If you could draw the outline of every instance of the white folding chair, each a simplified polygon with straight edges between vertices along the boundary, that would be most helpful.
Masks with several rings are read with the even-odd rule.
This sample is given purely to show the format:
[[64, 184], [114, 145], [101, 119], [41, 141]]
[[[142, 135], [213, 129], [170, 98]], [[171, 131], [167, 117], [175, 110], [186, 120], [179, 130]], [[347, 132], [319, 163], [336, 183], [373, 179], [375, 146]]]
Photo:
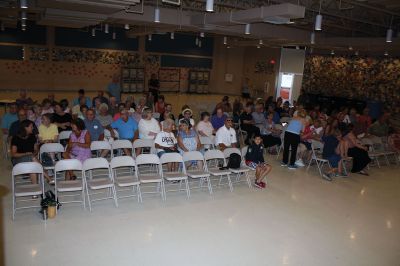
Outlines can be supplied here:
[[[79, 160], [75, 159], [65, 159], [57, 162], [54, 169], [55, 173], [54, 175], [55, 187], [54, 189], [56, 198], [59, 198], [59, 202], [63, 204], [72, 203], [82, 203], [84, 210], [85, 208], [85, 190], [83, 182], [82, 164]], [[79, 173], [77, 180], [58, 180], [57, 176], [58, 178], [61, 174], [63, 179], [66, 171], [71, 171]], [[60, 193], [63, 193], [63, 197], [68, 198], [74, 198], [74, 200], [64, 201], [60, 198]], [[81, 196], [80, 200], [75, 199], [76, 196]], [[79, 194], [75, 194], [72, 192], [80, 192]]]
[[361, 143], [369, 148], [368, 154], [371, 159], [375, 162], [379, 169], [380, 168], [381, 168], [380, 162], [379, 161], [379, 157], [385, 157], [385, 155], [384, 153], [375, 151], [374, 142], [369, 138], [362, 138], [361, 141]]
[[61, 143], [64, 141], [67, 141], [67, 143], [69, 139], [71, 134], [72, 134], [72, 131], [62, 131], [61, 133], [60, 131], [58, 138], [58, 142]]
[[384, 157], [387, 165], [390, 165], [389, 156], [394, 156], [397, 164], [396, 154], [397, 153], [388, 149], [387, 138], [385, 137], [372, 137], [371, 140], [373, 144], [372, 147], [374, 152], [377, 153], [382, 154]]
[[203, 145], [205, 149], [215, 149], [215, 145], [214, 141], [211, 137], [205, 136], [199, 136], [199, 138], [201, 145]]
[[[188, 181], [188, 177], [186, 172], [186, 168], [182, 157], [179, 153], [166, 153], [161, 156], [160, 161], [162, 168], [162, 175], [164, 179], [170, 182], [179, 182], [179, 189], [177, 190], [166, 190], [166, 192], [179, 191], [181, 190], [182, 181], [185, 183], [187, 198], [190, 198], [190, 190]], [[177, 171], [169, 171], [164, 168], [168, 168], [166, 164], [170, 164], [171, 163], [179, 164], [179, 170]]]
[[[98, 201], [102, 200], [113, 199], [116, 207], [118, 207], [118, 203], [116, 195], [116, 188], [115, 190], [113, 175], [112, 175], [108, 161], [104, 158], [90, 158], [85, 160], [83, 164], [83, 172], [85, 187], [87, 192], [89, 209], [91, 212], [91, 206], [92, 202]], [[101, 193], [102, 192], [92, 193], [99, 190], [105, 190], [108, 194], [104, 197], [96, 198], [92, 197]]]
[[320, 176], [324, 175], [322, 171], [324, 166], [326, 163], [330, 169], [331, 167], [329, 162], [327, 159], [323, 159], [322, 156], [323, 147], [323, 143], [320, 142], [315, 140], [312, 140], [311, 144], [312, 150], [312, 154], [311, 159], [309, 162], [306, 170], [308, 171], [313, 161], [315, 162], [319, 172]]
[[131, 151], [131, 154], [135, 153], [134, 152], [132, 142], [128, 140], [124, 139], [125, 140], [117, 140], [113, 141], [111, 145], [112, 149], [112, 156], [120, 156], [123, 154], [123, 149], [127, 149]]
[[184, 152], [183, 155], [183, 160], [185, 164], [191, 164], [186, 168], [186, 172], [188, 176], [192, 179], [199, 179], [199, 184], [198, 188], [200, 189], [203, 188], [203, 183], [206, 182], [210, 194], [212, 194], [212, 184], [210, 178], [210, 174], [209, 174], [207, 169], [207, 165], [204, 159], [204, 156], [198, 151], [192, 151], [188, 152]]
[[[137, 197], [138, 202], [142, 202], [141, 192], [140, 187], [140, 182], [137, 175], [136, 165], [134, 159], [130, 156], [119, 156], [113, 158], [110, 163], [111, 170], [114, 180], [115, 185], [121, 189], [116, 191], [117, 197], [118, 199], [130, 197]], [[119, 193], [125, 192], [125, 191], [129, 192], [130, 190], [133, 194], [122, 196], [118, 196]], [[132, 187], [132, 189], [124, 189], [124, 188]]]
[[243, 182], [240, 180], [241, 176], [241, 175], [245, 175], [245, 180], [250, 188], [252, 187], [249, 175], [250, 168], [246, 166], [242, 155], [240, 150], [237, 148], [226, 148], [223, 152], [225, 159], [227, 159], [229, 158], [231, 154], [235, 153], [239, 155], [241, 158], [241, 163], [240, 168], [236, 169], [230, 168], [229, 169], [235, 176], [236, 174], [236, 183]]
[[143, 149], [150, 149], [150, 154], [154, 154], [155, 152], [155, 147], [154, 140], [150, 139], [136, 139], [133, 143], [133, 153], [135, 157], [136, 155], [136, 150], [139, 149], [140, 149], [140, 154], [144, 153], [143, 152]]
[[[39, 161], [42, 162], [42, 157], [44, 153], [53, 153], [55, 157], [57, 157], [60, 161], [62, 158], [62, 154], [65, 150], [65, 148], [59, 143], [46, 143], [42, 145], [39, 150]], [[55, 165], [51, 165], [53, 166], [43, 166], [44, 170], [54, 170]]]
[[[13, 212], [12, 217], [14, 221], [16, 211], [19, 209], [34, 208], [41, 208], [40, 200], [30, 198], [17, 201], [17, 198], [21, 198], [21, 197], [25, 198], [29, 197], [42, 195], [44, 199], [44, 188], [43, 169], [40, 163], [34, 162], [25, 162], [23, 163], [19, 163], [14, 166], [12, 170], [12, 183], [13, 205]], [[30, 174], [38, 174], [38, 184], [27, 183], [19, 184], [15, 182], [17, 176], [26, 175]], [[39, 201], [38, 205], [31, 205], [27, 206], [17, 207], [17, 203], [22, 202], [28, 202], [31, 201]]]
[[112, 150], [110, 143], [107, 141], [92, 141], [90, 145], [90, 148], [92, 152], [96, 152], [96, 157], [99, 157], [101, 154], [103, 150], [107, 150], [107, 151], [111, 152]]
[[157, 192], [145, 192], [144, 193], [142, 189], [142, 194], [155, 193], [160, 194], [163, 200], [165, 201], [166, 197], [164, 180], [162, 174], [162, 169], [160, 161], [157, 155], [153, 154], [141, 154], [136, 157], [137, 174], [141, 184], [157, 184]]
[[[226, 162], [224, 154], [219, 150], [209, 150], [205, 152], [204, 156], [205, 162], [206, 160], [208, 170], [211, 176], [220, 178], [219, 179], [218, 187], [219, 185], [220, 187], [223, 178], [226, 177], [228, 181], [228, 185], [231, 192], [233, 191], [233, 188], [230, 176], [231, 172], [228, 168], [223, 170], [219, 169], [221, 166], [226, 167]], [[222, 164], [219, 163], [222, 162]]]

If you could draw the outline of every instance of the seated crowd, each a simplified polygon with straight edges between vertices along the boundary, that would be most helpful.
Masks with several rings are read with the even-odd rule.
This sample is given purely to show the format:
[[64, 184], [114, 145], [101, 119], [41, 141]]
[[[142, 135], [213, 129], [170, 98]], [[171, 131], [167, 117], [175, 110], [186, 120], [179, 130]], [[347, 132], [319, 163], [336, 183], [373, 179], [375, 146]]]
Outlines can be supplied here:
[[[324, 144], [322, 154], [323, 158], [328, 160], [331, 167], [329, 171], [323, 174], [324, 179], [331, 180], [335, 176], [347, 176], [343, 167], [343, 162], [351, 157], [353, 162], [351, 172], [367, 175], [366, 168], [371, 160], [368, 153], [368, 147], [362, 144], [362, 139], [373, 136], [386, 139], [389, 149], [400, 153], [400, 133], [389, 126], [388, 120], [390, 113], [386, 111], [377, 121], [372, 121], [367, 108], [360, 114], [353, 108], [344, 107], [337, 111], [332, 111], [329, 115], [316, 104], [311, 110], [305, 110], [301, 104], [290, 106], [289, 102], [284, 102], [279, 98], [275, 102], [272, 97], [265, 100], [236, 99], [232, 108], [228, 96], [224, 96], [221, 102], [217, 104], [212, 113], [202, 112], [199, 121], [195, 121], [195, 116], [189, 106], [185, 105], [176, 120], [172, 110], [172, 105], [166, 102], [162, 95], [158, 96], [156, 102], [147, 94], [136, 102], [130, 95], [125, 102], [117, 102], [115, 97], [106, 98], [101, 90], [93, 100], [86, 96], [84, 90], [79, 90], [77, 98], [72, 101], [72, 106], [64, 99], [58, 102], [54, 101], [54, 94], [50, 95], [39, 104], [34, 102], [23, 91], [15, 103], [9, 105], [9, 112], [2, 117], [2, 127], [3, 135], [8, 135], [12, 165], [22, 162], [38, 161], [37, 156], [40, 145], [58, 141], [59, 134], [64, 131], [71, 131], [69, 139], [62, 143], [66, 148], [62, 158], [76, 158], [82, 162], [92, 156], [90, 146], [92, 141], [110, 140], [118, 138], [133, 142], [137, 139], [154, 140], [156, 150], [158, 155], [171, 152], [203, 151], [210, 147], [201, 143], [201, 138], [206, 137], [210, 138], [218, 149], [223, 150], [229, 147], [240, 147], [240, 138], [244, 134], [243, 143], [249, 146], [244, 160], [248, 166], [256, 170], [256, 186], [260, 188], [265, 187], [264, 179], [272, 167], [264, 162], [264, 149], [271, 154], [277, 154], [283, 143], [283, 157], [281, 165], [293, 169], [309, 164], [312, 159], [313, 140]], [[66, 175], [66, 179], [75, 179], [72, 173]], [[31, 175], [32, 182], [37, 183], [37, 177]], [[51, 183], [51, 176], [45, 174], [46, 180]], [[124, 154], [131, 155], [131, 150], [125, 149]], [[101, 151], [101, 156], [107, 156], [108, 151]], [[56, 160], [55, 156], [50, 156], [52, 160]]]

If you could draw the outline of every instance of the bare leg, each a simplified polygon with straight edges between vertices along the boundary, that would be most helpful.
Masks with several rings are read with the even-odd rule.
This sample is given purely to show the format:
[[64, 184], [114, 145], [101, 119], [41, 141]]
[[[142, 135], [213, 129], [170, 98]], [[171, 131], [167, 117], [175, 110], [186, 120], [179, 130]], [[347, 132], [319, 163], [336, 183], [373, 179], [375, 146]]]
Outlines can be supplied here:
[[37, 174], [30, 174], [30, 176], [32, 184], [37, 184], [38, 182], [37, 178]]
[[109, 152], [109, 150], [102, 150], [100, 154], [100, 156], [104, 158], [107, 157], [107, 156]]

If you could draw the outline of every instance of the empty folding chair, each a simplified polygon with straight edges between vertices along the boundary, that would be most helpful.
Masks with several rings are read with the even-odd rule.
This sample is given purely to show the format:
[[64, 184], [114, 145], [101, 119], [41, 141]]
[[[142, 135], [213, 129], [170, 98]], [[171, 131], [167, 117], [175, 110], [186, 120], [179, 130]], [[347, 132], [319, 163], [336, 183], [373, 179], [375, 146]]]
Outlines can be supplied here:
[[[14, 166], [12, 170], [12, 183], [13, 205], [13, 211], [12, 218], [15, 219], [15, 214], [18, 209], [35, 208], [41, 208], [39, 199], [32, 199], [31, 197], [42, 195], [44, 198], [44, 187], [43, 168], [39, 163], [35, 162], [25, 162], [23, 163], [19, 163]], [[16, 177], [31, 174], [38, 174], [38, 184], [33, 184], [30, 182], [20, 183], [16, 184]], [[17, 203], [24, 202], [28, 202], [30, 201], [39, 201], [37, 205], [33, 205], [17, 207]], [[17, 198], [25, 198], [18, 201], [17, 202]]]
[[311, 143], [312, 151], [312, 155], [307, 167], [307, 171], [308, 171], [313, 161], [315, 162], [319, 172], [320, 176], [324, 175], [322, 171], [324, 166], [326, 164], [330, 167], [331, 167], [328, 160], [322, 158], [323, 145], [321, 142], [314, 140], [313, 139]]
[[206, 160], [208, 170], [211, 176], [220, 178], [219, 179], [218, 187], [219, 185], [220, 187], [223, 178], [226, 178], [228, 181], [229, 188], [232, 193], [233, 189], [232, 184], [230, 176], [231, 172], [229, 169], [219, 169], [222, 167], [226, 167], [226, 161], [223, 153], [219, 150], [209, 150], [205, 152], [204, 156], [205, 162]]
[[120, 156], [123, 154], [123, 150], [129, 150], [132, 155], [133, 153], [133, 146], [131, 141], [127, 140], [116, 140], [112, 142], [111, 146], [112, 148], [112, 152], [113, 156]]
[[147, 153], [154, 154], [155, 152], [155, 147], [154, 140], [150, 139], [136, 139], [133, 143], [134, 156], [136, 156], [136, 151], [139, 150], [139, 154], [142, 154], [146, 152], [145, 150], [147, 150]]
[[[111, 173], [110, 167], [108, 161], [104, 158], [90, 158], [85, 160], [83, 164], [83, 172], [85, 187], [87, 192], [89, 208], [91, 212], [91, 206], [92, 202], [109, 199], [113, 199], [116, 207], [118, 207], [118, 205], [114, 183], [113, 176]], [[93, 193], [98, 190], [102, 190], [108, 194], [104, 197], [100, 197], [94, 198], [95, 194], [96, 195], [102, 194], [102, 192]]]
[[[140, 187], [140, 182], [137, 175], [136, 166], [134, 159], [130, 156], [119, 156], [113, 158], [110, 163], [111, 171], [113, 175], [115, 185], [121, 189], [116, 191], [117, 197], [118, 199], [130, 197], [137, 197], [138, 202], [142, 202], [141, 192]], [[118, 196], [119, 193], [126, 192], [132, 192], [130, 195]], [[123, 189], [131, 187], [133, 189]]]
[[[387, 165], [390, 165], [389, 156], [392, 156], [397, 157], [395, 152], [388, 149], [387, 138], [376, 137], [372, 137], [371, 140], [373, 144], [372, 147], [374, 152], [377, 153], [382, 154], [385, 159]], [[396, 163], [397, 163], [397, 159], [395, 158]]]
[[52, 164], [48, 164], [48, 162], [44, 162], [43, 160], [44, 156], [44, 153], [48, 154], [52, 160], [51, 156], [52, 157], [53, 155], [55, 160], [56, 158], [60, 160], [61, 160], [61, 156], [65, 149], [60, 143], [45, 143], [40, 147], [39, 154], [39, 159], [43, 166], [44, 170], [54, 170], [55, 164], [54, 160]]
[[245, 176], [245, 180], [250, 188], [252, 187], [249, 175], [250, 168], [246, 166], [242, 155], [240, 150], [237, 148], [226, 148], [223, 152], [225, 159], [227, 159], [231, 156], [230, 155], [234, 153], [238, 154], [241, 158], [241, 163], [240, 168], [235, 169], [231, 168], [228, 169], [231, 171], [235, 176], [236, 174], [236, 181], [237, 183], [241, 182], [240, 177], [241, 179], [241, 175], [243, 175]]
[[90, 148], [92, 152], [96, 152], [96, 157], [100, 157], [101, 153], [102, 154], [104, 150], [105, 151], [111, 152], [112, 150], [112, 148], [109, 142], [107, 141], [92, 141], [90, 145]]
[[[179, 182], [179, 192], [181, 187], [182, 181], [183, 183], [184, 181], [186, 190], [187, 198], [191, 197], [190, 196], [190, 190], [188, 182], [188, 177], [186, 173], [186, 169], [182, 156], [178, 153], [166, 153], [161, 156], [160, 160], [162, 168], [162, 175], [164, 179], [170, 182]], [[178, 170], [176, 171], [168, 171], [168, 164], [177, 164], [178, 166]], [[166, 190], [166, 192], [171, 192], [177, 190]]]
[[210, 178], [210, 174], [209, 174], [207, 169], [207, 165], [204, 159], [204, 156], [198, 151], [192, 151], [188, 152], [184, 152], [183, 155], [183, 160], [186, 165], [188, 165], [186, 168], [186, 173], [190, 179], [198, 179], [199, 181], [199, 187], [197, 188], [202, 188], [204, 183], [206, 182], [210, 194], [212, 194], [212, 184]]
[[142, 189], [142, 194], [152, 193], [156, 193], [161, 195], [161, 196], [164, 201], [166, 200], [164, 178], [163, 180], [161, 165], [160, 161], [157, 155], [153, 154], [141, 154], [136, 157], [137, 174], [141, 184], [157, 184], [157, 192], [144, 192]]
[[[82, 164], [79, 160], [75, 159], [65, 159], [57, 162], [54, 169], [55, 173], [54, 175], [55, 187], [54, 189], [55, 193], [55, 197], [58, 198], [59, 202], [63, 204], [72, 203], [82, 203], [83, 208], [85, 209], [85, 190], [83, 182]], [[75, 173], [79, 173], [76, 180], [64, 180], [64, 178], [66, 171], [71, 171]], [[80, 195], [80, 200], [74, 199]], [[71, 200], [65, 200], [68, 198], [74, 198]], [[80, 194], [76, 194], [77, 191]]]
[[199, 136], [199, 139], [202, 146], [203, 144], [204, 149], [215, 149], [215, 146], [213, 138], [206, 136]]
[[72, 132], [73, 131], [62, 131], [61, 133], [60, 131], [58, 138], [58, 142], [62, 144], [64, 147], [67, 144], [69, 139]]

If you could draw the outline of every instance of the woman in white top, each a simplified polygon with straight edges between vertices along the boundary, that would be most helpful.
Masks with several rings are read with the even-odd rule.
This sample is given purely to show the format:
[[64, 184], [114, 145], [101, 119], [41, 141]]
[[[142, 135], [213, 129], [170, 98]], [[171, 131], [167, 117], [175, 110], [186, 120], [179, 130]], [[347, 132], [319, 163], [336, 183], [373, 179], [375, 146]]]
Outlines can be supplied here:
[[[155, 144], [155, 148], [157, 149], [157, 153], [160, 158], [164, 153], [168, 153], [177, 152], [177, 140], [173, 132], [175, 125], [173, 120], [171, 119], [167, 119], [163, 121], [163, 127], [162, 131], [157, 134], [154, 142]], [[176, 163], [168, 163], [168, 171], [175, 171], [177, 167]]]
[[215, 131], [210, 121], [210, 114], [207, 112], [202, 112], [201, 115], [201, 121], [197, 124], [196, 129], [199, 135], [201, 136], [212, 137], [213, 134], [215, 134]]
[[138, 129], [139, 127], [139, 138], [144, 139], [154, 139], [159, 132], [161, 131], [160, 129], [160, 125], [158, 121], [152, 117], [153, 113], [151, 109], [149, 108], [145, 108], [142, 114], [142, 118], [139, 122]]

